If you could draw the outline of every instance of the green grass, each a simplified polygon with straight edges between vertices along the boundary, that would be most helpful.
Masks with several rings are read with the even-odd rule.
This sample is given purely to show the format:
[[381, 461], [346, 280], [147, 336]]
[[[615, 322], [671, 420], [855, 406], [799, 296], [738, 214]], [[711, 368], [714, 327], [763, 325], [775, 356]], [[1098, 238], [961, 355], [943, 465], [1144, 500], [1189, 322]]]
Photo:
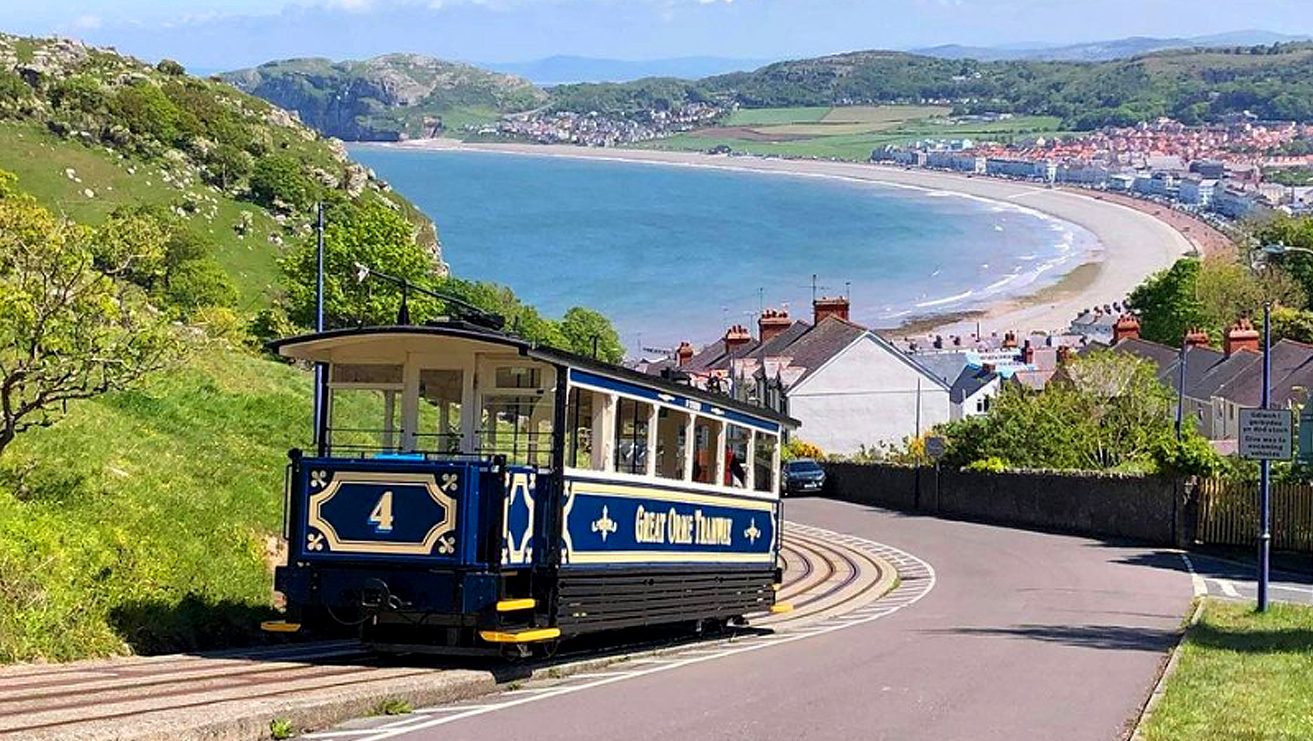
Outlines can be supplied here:
[[[188, 197], [202, 204], [200, 211], [186, 219], [192, 229], [214, 240], [215, 256], [233, 279], [239, 291], [239, 308], [250, 310], [261, 309], [273, 292], [278, 273], [276, 261], [282, 250], [269, 242], [269, 235], [283, 231], [263, 208], [236, 200], [199, 182], [181, 190], [164, 182], [160, 165], [123, 157], [100, 146], [90, 146], [52, 136], [35, 124], [0, 121], [0, 168], [17, 174], [19, 188], [33, 195], [42, 205], [83, 224], [96, 225], [118, 206], [146, 204], [181, 205]], [[240, 221], [243, 210], [252, 213], [252, 232], [241, 239], [232, 227]], [[73, 169], [77, 180], [68, 178], [67, 169]]]
[[724, 121], [724, 125], [733, 126], [773, 125], [795, 123], [812, 123], [822, 121], [830, 112], [832, 107], [825, 106], [821, 107], [762, 108], [756, 109], [741, 109], [733, 111]]
[[1256, 614], [1249, 604], [1208, 601], [1202, 620], [1190, 630], [1179, 666], [1167, 683], [1166, 693], [1144, 729], [1146, 741], [1181, 741], [1197, 739], [1247, 741], [1293, 741], [1313, 738], [1313, 608], [1278, 604], [1265, 614]]
[[682, 151], [705, 151], [722, 144], [739, 153], [769, 156], [866, 161], [874, 149], [888, 145], [906, 145], [925, 138], [978, 139], [1030, 138], [1037, 135], [1060, 136], [1067, 132], [1058, 131], [1059, 118], [1034, 116], [1020, 117], [1006, 121], [951, 124], [941, 120], [920, 118], [902, 122], [835, 124], [826, 123], [761, 126], [757, 131], [800, 134], [815, 133], [815, 136], [787, 141], [764, 142], [737, 138], [732, 136], [717, 137], [713, 129], [645, 142], [637, 146], [643, 148]]
[[0, 457], [0, 661], [65, 660], [130, 652], [154, 652], [214, 647], [258, 640], [258, 621], [271, 615], [271, 565], [278, 550], [285, 450], [305, 443], [309, 433], [309, 375], [294, 368], [225, 348], [195, 348], [177, 369], [157, 375], [145, 388], [72, 405], [68, 417], [54, 426], [22, 435]]

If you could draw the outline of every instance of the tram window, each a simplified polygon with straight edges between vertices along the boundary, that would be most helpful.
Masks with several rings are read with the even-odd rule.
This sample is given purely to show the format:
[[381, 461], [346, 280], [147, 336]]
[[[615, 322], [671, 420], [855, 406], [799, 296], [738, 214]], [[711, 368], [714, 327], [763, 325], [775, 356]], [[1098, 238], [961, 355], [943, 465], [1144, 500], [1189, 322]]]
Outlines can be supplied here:
[[422, 452], [445, 453], [458, 453], [461, 449], [461, 404], [465, 375], [459, 370], [420, 369], [418, 421], [415, 439], [416, 449]]
[[701, 483], [715, 483], [715, 469], [717, 465], [717, 448], [720, 426], [720, 422], [700, 417], [695, 420], [694, 433], [694, 455], [692, 480]]
[[683, 480], [685, 476], [686, 443], [688, 414], [667, 408], [661, 408], [658, 412], [656, 460], [655, 471], [657, 476], [669, 479]]
[[778, 441], [775, 435], [757, 430], [754, 436], [754, 451], [753, 478], [754, 490], [764, 492], [773, 492], [775, 487], [774, 477], [776, 472], [774, 462]]
[[479, 427], [479, 451], [485, 455], [505, 454], [508, 463], [544, 467], [551, 465], [553, 402], [554, 392], [545, 394], [493, 395], [484, 398]]
[[747, 488], [747, 459], [748, 447], [751, 434], [748, 429], [735, 425], [730, 425], [726, 439], [726, 460], [723, 484], [736, 488]]
[[529, 366], [504, 366], [496, 368], [494, 379], [495, 386], [499, 389], [538, 389], [541, 385], [541, 368]]
[[600, 395], [587, 389], [571, 388], [567, 410], [567, 422], [568, 436], [566, 454], [567, 465], [580, 469], [601, 470], [604, 459], [596, 456], [594, 451], [598, 421], [597, 415], [603, 406], [603, 400]]
[[333, 387], [330, 392], [330, 412], [327, 442], [334, 454], [347, 456], [399, 451], [400, 437], [398, 423], [400, 412], [400, 391], [358, 387]]
[[648, 449], [648, 434], [651, 405], [630, 399], [621, 398], [617, 406], [616, 418], [615, 471], [620, 472], [642, 474], [646, 473]]
[[327, 435], [328, 448], [336, 455], [366, 455], [384, 452], [394, 452], [400, 449], [400, 436], [399, 423], [401, 412], [402, 367], [398, 365], [370, 364], [332, 364], [329, 375], [329, 413]]

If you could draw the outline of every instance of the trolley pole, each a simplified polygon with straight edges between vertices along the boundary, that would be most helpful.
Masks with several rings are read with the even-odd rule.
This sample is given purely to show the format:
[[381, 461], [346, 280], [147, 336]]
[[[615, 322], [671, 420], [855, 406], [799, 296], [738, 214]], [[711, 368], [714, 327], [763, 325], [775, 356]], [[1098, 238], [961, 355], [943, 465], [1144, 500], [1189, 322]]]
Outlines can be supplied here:
[[[315, 328], [317, 332], [323, 332], [325, 328], [324, 315], [324, 213], [323, 202], [317, 203], [316, 222], [316, 315]], [[323, 438], [324, 418], [325, 364], [316, 362], [314, 371], [313, 437], [318, 456], [322, 456], [326, 453], [325, 446], [326, 442]]]
[[[1270, 575], [1271, 522], [1270, 475], [1270, 460], [1266, 459], [1260, 461], [1260, 512], [1258, 556], [1257, 610], [1264, 613], [1268, 608], [1268, 591]], [[1270, 407], [1271, 376], [1270, 341], [1271, 303], [1264, 303], [1263, 365], [1261, 406], [1265, 410]]]

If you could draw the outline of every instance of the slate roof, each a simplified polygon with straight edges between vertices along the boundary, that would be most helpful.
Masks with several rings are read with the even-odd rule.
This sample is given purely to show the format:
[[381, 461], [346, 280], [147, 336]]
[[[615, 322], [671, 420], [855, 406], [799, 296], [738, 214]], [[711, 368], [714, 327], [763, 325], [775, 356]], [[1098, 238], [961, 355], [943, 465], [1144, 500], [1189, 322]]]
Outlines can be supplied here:
[[979, 367], [973, 367], [969, 361], [968, 352], [960, 351], [958, 352], [939, 352], [918, 354], [914, 357], [918, 363], [932, 374], [939, 378], [947, 385], [951, 386], [966, 372], [980, 370]]
[[[1286, 395], [1273, 394], [1274, 399], [1286, 399], [1295, 386], [1303, 386], [1307, 389], [1313, 386], [1305, 382], [1313, 375], [1313, 346], [1284, 339], [1271, 347], [1271, 374], [1274, 392], [1279, 388], [1287, 390]], [[1215, 390], [1215, 394], [1243, 407], [1258, 407], [1262, 402], [1262, 364], [1256, 360], [1252, 372], [1236, 376]]]
[[[1128, 353], [1149, 361], [1155, 365], [1159, 379], [1166, 381], [1165, 374], [1169, 374], [1175, 370], [1179, 354], [1177, 349], [1138, 338], [1125, 338], [1111, 348], [1118, 352]], [[1175, 386], [1174, 379], [1171, 385]]]
[[997, 378], [999, 374], [995, 372], [968, 366], [963, 369], [955, 381], [951, 384], [950, 393], [950, 400], [954, 403], [961, 403]]
[[791, 357], [791, 366], [802, 368], [804, 372], [792, 383], [795, 385], [808, 377], [826, 362], [850, 345], [867, 330], [862, 327], [837, 317], [832, 316], [826, 318], [791, 344], [781, 354]]

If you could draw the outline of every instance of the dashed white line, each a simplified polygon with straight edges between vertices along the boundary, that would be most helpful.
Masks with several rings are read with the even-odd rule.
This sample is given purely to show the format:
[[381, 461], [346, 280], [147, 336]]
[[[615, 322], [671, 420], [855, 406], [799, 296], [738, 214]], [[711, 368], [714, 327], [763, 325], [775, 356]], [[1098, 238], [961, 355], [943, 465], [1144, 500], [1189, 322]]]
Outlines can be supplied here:
[[1212, 581], [1218, 584], [1224, 595], [1231, 598], [1239, 598], [1241, 595], [1230, 580], [1217, 578], [1213, 578]]

